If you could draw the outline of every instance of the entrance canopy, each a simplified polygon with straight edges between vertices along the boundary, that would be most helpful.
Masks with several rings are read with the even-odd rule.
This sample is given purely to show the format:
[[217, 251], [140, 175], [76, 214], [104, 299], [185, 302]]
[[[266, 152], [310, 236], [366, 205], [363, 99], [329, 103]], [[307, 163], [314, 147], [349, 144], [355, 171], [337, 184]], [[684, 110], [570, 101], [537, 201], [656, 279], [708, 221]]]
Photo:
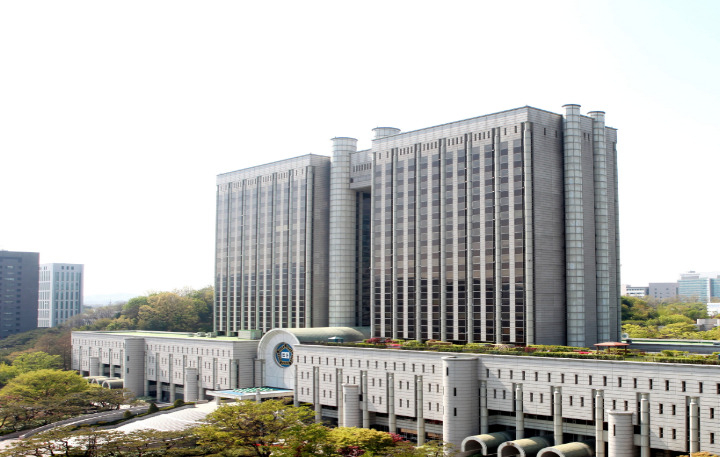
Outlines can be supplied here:
[[291, 397], [295, 394], [293, 390], [282, 389], [271, 387], [251, 387], [249, 388], [242, 388], [218, 391], [208, 391], [207, 394], [218, 398], [223, 398], [237, 400], [256, 400], [256, 401], [267, 398], [274, 398]]

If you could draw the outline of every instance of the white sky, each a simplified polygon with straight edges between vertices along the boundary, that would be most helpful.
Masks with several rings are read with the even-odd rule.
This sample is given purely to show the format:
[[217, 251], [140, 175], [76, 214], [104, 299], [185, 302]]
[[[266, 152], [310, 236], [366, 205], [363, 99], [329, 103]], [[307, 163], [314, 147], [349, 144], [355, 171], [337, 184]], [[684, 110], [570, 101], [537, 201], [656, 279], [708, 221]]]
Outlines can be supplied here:
[[720, 270], [718, 191], [720, 104], [720, 2], [712, 1], [342, 1], [24, 1], [0, 1], [0, 249], [40, 252], [41, 262], [85, 263], [85, 295], [144, 292], [211, 285], [214, 271], [215, 178], [217, 174], [307, 153], [330, 155], [330, 137], [358, 137], [360, 149], [369, 147], [372, 127], [388, 125], [411, 130], [527, 105], [560, 113], [564, 103], [582, 104], [582, 112], [605, 110], [608, 125], [619, 128], [622, 282], [635, 285], [676, 280], [683, 270]]

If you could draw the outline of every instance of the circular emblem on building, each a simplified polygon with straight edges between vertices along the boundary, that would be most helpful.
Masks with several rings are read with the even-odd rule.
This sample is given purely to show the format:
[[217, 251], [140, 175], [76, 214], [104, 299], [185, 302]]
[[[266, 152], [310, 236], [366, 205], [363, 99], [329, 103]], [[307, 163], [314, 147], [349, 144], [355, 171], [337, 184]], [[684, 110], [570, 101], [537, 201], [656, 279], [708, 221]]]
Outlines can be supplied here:
[[291, 366], [293, 362], [293, 348], [288, 344], [283, 342], [277, 345], [275, 349], [275, 360], [278, 365], [284, 368]]

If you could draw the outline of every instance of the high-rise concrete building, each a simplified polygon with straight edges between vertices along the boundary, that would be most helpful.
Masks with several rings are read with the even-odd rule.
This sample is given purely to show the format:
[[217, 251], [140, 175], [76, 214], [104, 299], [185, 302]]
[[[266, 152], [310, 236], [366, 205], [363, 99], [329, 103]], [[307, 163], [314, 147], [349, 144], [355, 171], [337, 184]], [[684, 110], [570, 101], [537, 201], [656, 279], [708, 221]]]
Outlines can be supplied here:
[[309, 155], [218, 176], [216, 283], [216, 331], [230, 334], [241, 330], [320, 326], [370, 326], [374, 336], [424, 340], [433, 339], [462, 342], [535, 343], [586, 346], [620, 337], [616, 149], [616, 130], [605, 126], [604, 112], [596, 111], [582, 116], [579, 105], [565, 105], [565, 115], [524, 107], [404, 133], [391, 127], [376, 128], [371, 148], [358, 151], [355, 138], [333, 138], [332, 158]]
[[84, 268], [82, 264], [49, 263], [40, 265], [39, 270], [38, 326], [39, 327], [55, 327], [72, 317], [82, 312], [83, 301]]
[[37, 325], [38, 280], [39, 252], [17, 252], [0, 250], [0, 338], [34, 329]]

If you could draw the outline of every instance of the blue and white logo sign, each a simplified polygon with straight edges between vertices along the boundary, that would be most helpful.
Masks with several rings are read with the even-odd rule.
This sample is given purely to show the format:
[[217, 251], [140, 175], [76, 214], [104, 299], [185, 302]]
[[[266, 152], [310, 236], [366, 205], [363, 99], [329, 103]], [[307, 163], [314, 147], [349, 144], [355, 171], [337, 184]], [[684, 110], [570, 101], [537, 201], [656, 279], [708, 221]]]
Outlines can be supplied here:
[[281, 343], [276, 346], [275, 351], [275, 360], [278, 365], [284, 368], [291, 366], [293, 362], [293, 348], [289, 344], [285, 343]]

